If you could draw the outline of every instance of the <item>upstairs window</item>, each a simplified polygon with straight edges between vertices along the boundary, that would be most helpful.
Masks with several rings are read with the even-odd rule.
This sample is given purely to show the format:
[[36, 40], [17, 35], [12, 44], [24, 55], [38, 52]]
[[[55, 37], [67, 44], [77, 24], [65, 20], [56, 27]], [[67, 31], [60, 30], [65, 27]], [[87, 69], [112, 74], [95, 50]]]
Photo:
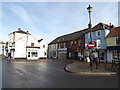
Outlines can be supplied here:
[[78, 41], [78, 46], [81, 46], [81, 40]]
[[43, 45], [43, 48], [45, 48], [45, 45]]
[[119, 45], [120, 45], [120, 36], [116, 37], [116, 44]]
[[88, 34], [88, 38], [91, 38], [92, 36], [92, 32], [89, 32]]
[[97, 37], [101, 36], [101, 30], [97, 31], [96, 30], [96, 35]]
[[31, 43], [31, 46], [34, 46], [34, 43]]

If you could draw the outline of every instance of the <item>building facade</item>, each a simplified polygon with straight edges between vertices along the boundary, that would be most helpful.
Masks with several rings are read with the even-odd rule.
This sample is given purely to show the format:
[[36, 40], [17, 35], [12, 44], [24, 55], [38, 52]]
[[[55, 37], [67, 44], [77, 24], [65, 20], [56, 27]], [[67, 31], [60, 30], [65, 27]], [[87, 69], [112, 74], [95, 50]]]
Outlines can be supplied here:
[[[12, 57], [12, 58], [16, 59], [17, 58], [21, 59], [20, 58], [24, 59], [22, 58], [27, 59], [33, 59], [46, 58], [47, 56], [47, 51], [46, 47], [47, 49], [47, 44], [44, 39], [41, 39], [41, 41], [37, 40], [34, 38], [33, 37], [30, 33], [24, 31], [19, 28], [18, 31], [15, 31], [9, 34], [8, 48], [8, 52], [10, 52]], [[44, 45], [44, 47], [40, 46], [43, 45]], [[42, 54], [45, 53], [44, 55]]]
[[6, 55], [6, 43], [2, 41], [0, 43], [0, 55]]
[[85, 29], [83, 30], [82, 30], [72, 33], [68, 34], [58, 37], [50, 43], [49, 44], [48, 48], [49, 58], [53, 58], [64, 59], [77, 59], [81, 57], [84, 57], [84, 51], [85, 45], [83, 44], [85, 44], [84, 40], [85, 42], [85, 37], [83, 32], [87, 30]]
[[[90, 29], [87, 29], [89, 30], [85, 32], [85, 52], [88, 54], [85, 54], [89, 56], [89, 50], [90, 50], [87, 45], [90, 43], [88, 42], [92, 42], [91, 41], [95, 43], [95, 47], [94, 47], [93, 51], [97, 51], [99, 59], [101, 60], [99, 61], [103, 61], [107, 59], [106, 54], [107, 52], [106, 41], [105, 37], [109, 34], [110, 30], [110, 26], [106, 24], [99, 22], [101, 23], [99, 23]], [[91, 34], [91, 39], [90, 36], [90, 32]]]
[[107, 61], [109, 62], [112, 62], [112, 60], [120, 60], [120, 27], [117, 27], [113, 28], [109, 34], [108, 34], [106, 38], [107, 52], [107, 59], [108, 57]]

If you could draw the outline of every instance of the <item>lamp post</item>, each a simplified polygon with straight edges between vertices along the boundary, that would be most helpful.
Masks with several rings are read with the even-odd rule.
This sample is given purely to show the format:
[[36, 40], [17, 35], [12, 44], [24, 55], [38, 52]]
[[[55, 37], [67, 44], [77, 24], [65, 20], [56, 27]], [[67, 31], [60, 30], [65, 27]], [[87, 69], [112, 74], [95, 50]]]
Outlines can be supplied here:
[[[87, 8], [89, 15], [89, 21], [88, 28], [90, 32], [90, 42], [92, 42], [92, 38], [91, 27], [92, 27], [91, 20], [91, 12], [93, 8], [92, 6], [91, 8], [90, 4]], [[90, 53], [90, 57], [91, 55], [90, 60], [90, 66], [92, 72], [92, 60], [91, 60], [93, 56], [92, 55], [92, 51], [93, 51], [91, 47]]]
[[[92, 6], [91, 8], [90, 4], [88, 8], [87, 6], [87, 8], [89, 15], [89, 22], [88, 26], [89, 30], [90, 30], [92, 26], [91, 21], [91, 12], [93, 8]], [[90, 37], [92, 43], [92, 39], [91, 30], [90, 32]]]

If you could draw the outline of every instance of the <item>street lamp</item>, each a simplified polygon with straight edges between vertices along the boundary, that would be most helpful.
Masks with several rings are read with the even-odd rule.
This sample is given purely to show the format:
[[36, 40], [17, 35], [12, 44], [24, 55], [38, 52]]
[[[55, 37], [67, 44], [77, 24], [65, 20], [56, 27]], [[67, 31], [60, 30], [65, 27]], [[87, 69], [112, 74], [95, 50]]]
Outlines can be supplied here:
[[88, 27], [91, 28], [92, 27], [91, 20], [91, 12], [93, 8], [92, 6], [91, 8], [90, 4], [88, 8], [87, 6], [87, 8], [89, 15], [89, 22]]
[[[91, 41], [89, 42], [92, 42], [92, 38], [91, 27], [92, 27], [91, 20], [91, 12], [93, 8], [92, 6], [91, 8], [90, 4], [87, 8], [89, 15], [89, 21], [88, 28], [90, 31], [90, 37]], [[90, 64], [91, 70], [92, 72], [92, 60], [91, 59], [93, 58], [90, 59]], [[90, 56], [92, 57], [92, 47], [90, 51]]]

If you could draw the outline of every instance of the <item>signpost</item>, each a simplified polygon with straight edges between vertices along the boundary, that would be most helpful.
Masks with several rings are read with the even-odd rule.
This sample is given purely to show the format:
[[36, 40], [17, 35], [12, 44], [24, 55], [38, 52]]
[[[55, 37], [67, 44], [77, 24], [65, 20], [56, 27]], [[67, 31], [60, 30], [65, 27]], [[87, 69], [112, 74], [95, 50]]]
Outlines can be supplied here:
[[91, 60], [93, 56], [92, 54], [92, 50], [95, 46], [95, 43], [93, 42], [89, 42], [88, 47], [89, 48], [91, 49], [90, 54], [90, 62], [91, 72], [92, 70], [92, 60]]

